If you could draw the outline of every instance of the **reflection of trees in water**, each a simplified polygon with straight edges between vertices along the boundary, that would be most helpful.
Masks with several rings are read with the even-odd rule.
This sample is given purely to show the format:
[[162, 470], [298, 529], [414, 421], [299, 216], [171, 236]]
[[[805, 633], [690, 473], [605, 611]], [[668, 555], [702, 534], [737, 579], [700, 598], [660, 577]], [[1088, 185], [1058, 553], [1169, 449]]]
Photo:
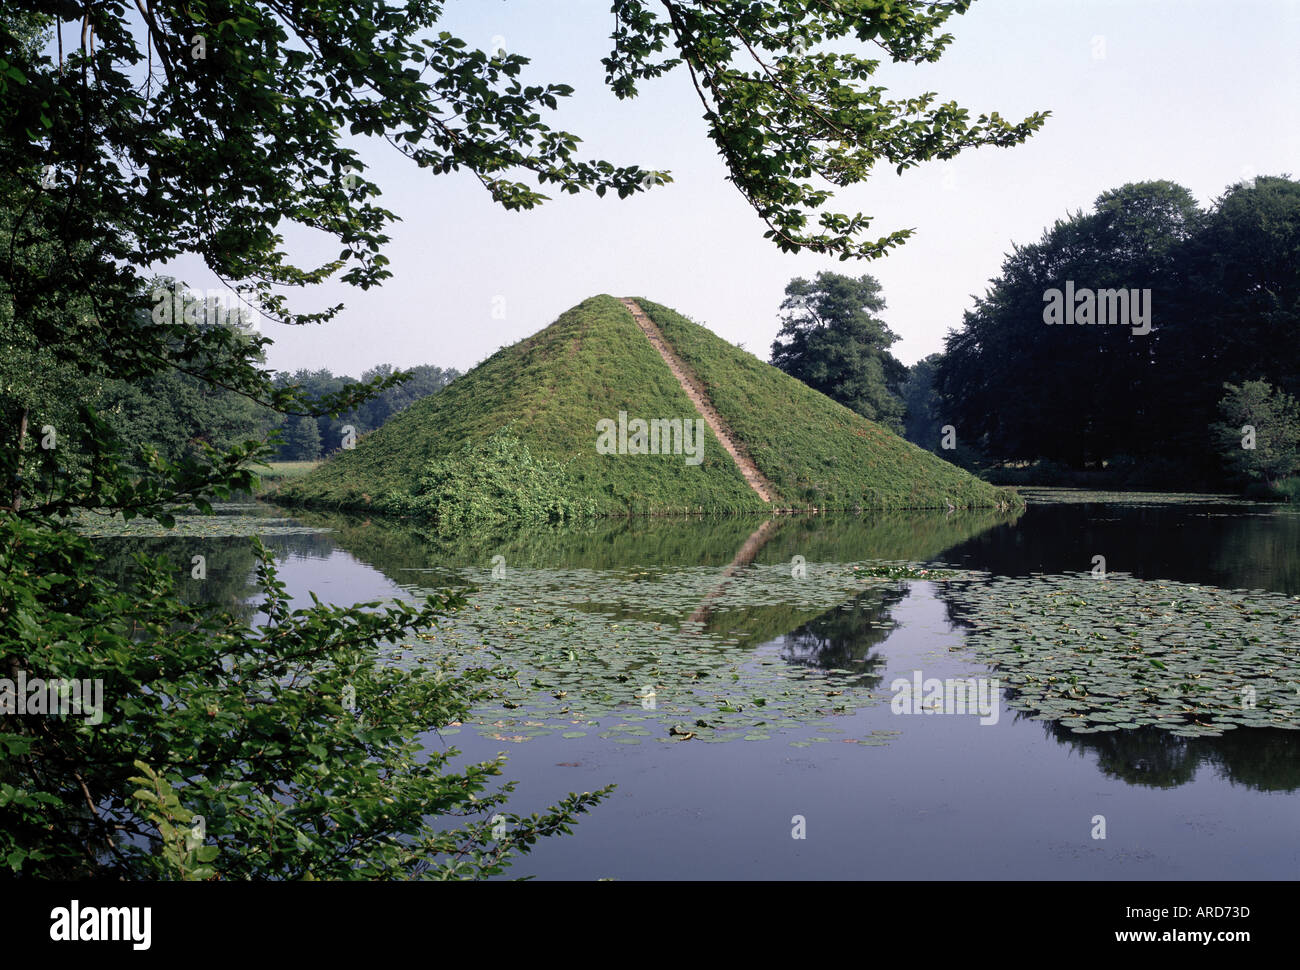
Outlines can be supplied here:
[[[1191, 781], [1202, 766], [1215, 768], [1231, 783], [1267, 791], [1294, 791], [1300, 789], [1300, 731], [1237, 727], [1218, 737], [1182, 738], [1154, 726], [1081, 735], [1056, 722], [1043, 721], [1043, 725], [1054, 739], [1078, 751], [1096, 753], [1099, 768], [1106, 774], [1132, 784], [1156, 788], [1173, 788]], [[956, 628], [971, 630], [969, 616], [973, 608], [946, 595], [946, 583], [936, 583], [936, 595], [944, 604], [947, 621]]]
[[[731, 639], [744, 648], [771, 642], [792, 630], [806, 629], [812, 610], [793, 604], [754, 605], [717, 612], [710, 608], [738, 570], [751, 561], [768, 565], [788, 565], [796, 554], [811, 562], [846, 562], [870, 559], [929, 561], [943, 557], [944, 550], [990, 528], [1010, 528], [1019, 513], [970, 512], [954, 515], [918, 512], [793, 516], [765, 519], [743, 516], [607, 519], [563, 527], [521, 528], [502, 535], [473, 533], [446, 537], [400, 521], [294, 510], [298, 521], [332, 528], [331, 540], [358, 560], [378, 569], [399, 584], [413, 581], [415, 570], [469, 565], [488, 569], [494, 556], [502, 555], [508, 568], [565, 568], [654, 570], [682, 566], [720, 566], [718, 588], [703, 598], [693, 616], [705, 633]], [[639, 608], [620, 610], [612, 616], [674, 624], [679, 616]], [[422, 585], [463, 581], [453, 572], [421, 575]], [[569, 605], [569, 609], [608, 612], [609, 604]], [[795, 649], [805, 659], [815, 653], [811, 640]]]
[[1290, 595], [1300, 592], [1300, 516], [1285, 508], [1264, 506], [1134, 507], [1118, 505], [1032, 505], [1015, 527], [990, 529], [964, 539], [943, 554], [947, 561], [1005, 575], [1025, 575], [1034, 571], [1052, 573], [1090, 570], [1092, 556], [1105, 549], [1108, 569], [1144, 577], [1213, 584], [1225, 588], [1267, 588]]
[[[256, 563], [251, 541], [248, 537], [168, 537], [116, 537], [95, 540], [95, 548], [103, 557], [96, 570], [99, 574], [111, 580], [118, 589], [130, 588], [133, 576], [141, 574], [134, 557], [141, 554], [153, 559], [162, 558], [168, 561], [175, 577], [177, 595], [190, 604], [206, 603], [228, 611], [251, 622], [255, 609], [247, 600], [257, 594], [254, 571]], [[192, 579], [193, 559], [196, 555], [204, 556], [206, 577], [202, 580]]]
[[886, 639], [896, 625], [890, 610], [907, 596], [907, 589], [900, 585], [868, 590], [842, 605], [802, 625], [781, 638], [780, 657], [791, 664], [822, 669], [838, 668], [852, 670], [855, 674], [870, 675], [872, 682], [879, 682], [882, 675], [874, 673], [886, 659], [873, 649]]
[[765, 548], [758, 561], [767, 563], [786, 562], [795, 554], [803, 555], [807, 561], [852, 562], [877, 559], [926, 563], [947, 560], [949, 551], [988, 531], [1014, 533], [1014, 526], [1021, 513], [970, 510], [954, 514], [914, 511], [874, 512], [857, 517], [834, 514], [790, 517], [781, 532]]
[[1057, 722], [1042, 722], [1054, 739], [1078, 751], [1095, 753], [1102, 772], [1131, 784], [1157, 788], [1173, 788], [1191, 781], [1203, 765], [1215, 768], [1231, 783], [1265, 791], [1294, 791], [1300, 788], [1300, 732], [1274, 729], [1238, 728], [1218, 737], [1182, 738], [1154, 726], [1079, 736]]
[[338, 546], [330, 533], [314, 533], [304, 532], [266, 535], [262, 537], [263, 544], [274, 552], [277, 559], [292, 557], [315, 559], [328, 559]]
[[[970, 618], [974, 611], [974, 607], [965, 602], [948, 595], [949, 581], [935, 583], [936, 593], [936, 599], [943, 604], [945, 620], [950, 627], [961, 630], [965, 633], [975, 629]], [[951, 581], [958, 583], [968, 582], [965, 580]], [[974, 583], [979, 580], [969, 580]]]

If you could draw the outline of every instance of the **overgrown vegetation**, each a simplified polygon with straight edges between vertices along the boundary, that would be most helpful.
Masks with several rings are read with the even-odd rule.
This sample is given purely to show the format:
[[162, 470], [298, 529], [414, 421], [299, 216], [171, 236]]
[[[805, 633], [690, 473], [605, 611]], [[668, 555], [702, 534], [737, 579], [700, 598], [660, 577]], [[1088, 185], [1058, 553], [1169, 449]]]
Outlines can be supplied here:
[[589, 498], [582, 502], [573, 498], [572, 482], [567, 465], [546, 457], [533, 457], [527, 444], [506, 429], [500, 429], [486, 440], [466, 442], [460, 452], [430, 459], [415, 489], [383, 497], [374, 504], [378, 512], [436, 520], [441, 524], [454, 528], [512, 522], [559, 522], [596, 515], [595, 502]]

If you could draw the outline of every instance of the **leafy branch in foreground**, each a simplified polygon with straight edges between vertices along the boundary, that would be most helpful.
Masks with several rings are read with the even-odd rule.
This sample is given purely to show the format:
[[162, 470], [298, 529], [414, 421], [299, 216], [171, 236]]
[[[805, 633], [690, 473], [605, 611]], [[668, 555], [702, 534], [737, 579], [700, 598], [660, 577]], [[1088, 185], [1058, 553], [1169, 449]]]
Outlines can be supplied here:
[[[952, 16], [966, 13], [973, 0], [944, 3], [900, 3], [895, 0], [777, 0], [765, 3], [670, 0], [615, 0], [615, 51], [604, 61], [609, 85], [620, 98], [635, 97], [638, 81], [656, 77], [684, 64], [704, 111], [709, 133], [727, 167], [729, 179], [768, 227], [764, 235], [785, 251], [807, 250], [849, 258], [877, 258], [907, 240], [913, 230], [899, 230], [874, 240], [859, 240], [873, 221], [865, 215], [822, 211], [837, 189], [866, 181], [877, 164], [888, 163], [898, 174], [925, 161], [950, 159], [969, 147], [1019, 145], [1045, 124], [1048, 112], [1037, 112], [1014, 124], [992, 111], [971, 121], [969, 112], [952, 101], [938, 103], [934, 91], [902, 99], [889, 98], [884, 86], [872, 83], [882, 60], [831, 48], [847, 38], [874, 45], [895, 63], [936, 63], [954, 37], [936, 33]], [[808, 228], [814, 214], [819, 229]]]
[[462, 719], [507, 671], [479, 669], [455, 676], [438, 659], [405, 655], [394, 644], [461, 605], [454, 595], [431, 596], [423, 605], [370, 603], [293, 609], [265, 548], [256, 543], [263, 623], [253, 629], [233, 613], [183, 603], [176, 595], [174, 565], [140, 556], [131, 582], [116, 586], [79, 568], [97, 558], [90, 541], [4, 514], [0, 522], [0, 639], [25, 646], [24, 678], [102, 683], [102, 703], [60, 716], [11, 713], [0, 731], [0, 861], [15, 874], [66, 877], [241, 879], [476, 878], [498, 873], [541, 838], [562, 832], [611, 790], [571, 795], [549, 811], [525, 817], [502, 812], [514, 785], [488, 788], [503, 760], [451, 767], [457, 752], [434, 743], [437, 729]]
[[[250, 487], [264, 445], [254, 441], [168, 460], [144, 450], [134, 456], [94, 405], [106, 381], [136, 383], [174, 372], [288, 413], [344, 412], [406, 377], [390, 373], [319, 400], [275, 383], [261, 365], [266, 337], [154, 312], [153, 267], [184, 254], [196, 254], [249, 305], [295, 324], [329, 319], [338, 309], [290, 316], [281, 288], [305, 287], [339, 273], [345, 283], [367, 288], [386, 277], [383, 227], [394, 216], [373, 204], [374, 185], [345, 174], [356, 154], [339, 144], [343, 129], [376, 134], [395, 110], [399, 127], [447, 96], [397, 62], [427, 47], [411, 38], [441, 6], [144, 2], [140, 30], [123, 2], [84, 4], [17, 3], [0, 10], [0, 581], [0, 680], [94, 685], [103, 709], [51, 716], [45, 709], [0, 708], [0, 864], [20, 877], [365, 878], [492, 874], [542, 836], [562, 831], [603, 794], [583, 793], [517, 827], [508, 846], [484, 847], [478, 829], [446, 823], [503, 807], [511, 786], [487, 790], [500, 761], [451, 768], [452, 754], [421, 743], [479, 700], [488, 674], [399, 667], [384, 645], [432, 624], [451, 599], [413, 606], [291, 609], [263, 551], [264, 625], [255, 630], [222, 608], [183, 603], [164, 565], [140, 562], [137, 574], [110, 582], [97, 572], [94, 550], [74, 529], [82, 513], [97, 511], [172, 523], [173, 517]], [[479, 116], [477, 135], [529, 108], [539, 94], [511, 90], [518, 61], [495, 62], [441, 34], [431, 49], [444, 51], [467, 100], [451, 110]], [[291, 265], [280, 234], [283, 222], [322, 230], [347, 247], [337, 259], [305, 270]], [[574, 171], [573, 178], [639, 186], [640, 171]], [[535, 163], [560, 180], [569, 144], [556, 141]], [[461, 143], [450, 162], [494, 170], [491, 154]], [[522, 122], [505, 153], [530, 143], [539, 126]], [[198, 815], [209, 843], [183, 835]], [[81, 43], [63, 44], [67, 22], [76, 22]], [[345, 688], [366, 721], [339, 702]]]
[[[174, 259], [195, 255], [246, 304], [289, 324], [326, 322], [342, 307], [292, 314], [285, 293], [333, 279], [365, 289], [389, 278], [386, 227], [398, 217], [382, 206], [345, 134], [382, 138], [434, 175], [468, 170], [505, 209], [530, 209], [547, 199], [539, 188], [626, 196], [669, 180], [665, 174], [578, 156], [578, 138], [541, 120], [573, 91], [566, 84], [524, 83], [525, 56], [478, 50], [442, 28], [443, 2], [231, 0], [64, 3], [12, 0], [0, 12], [0, 509], [0, 667], [6, 674], [103, 680], [108, 720], [4, 715], [0, 783], [4, 862], [19, 874], [203, 875], [270, 878], [492, 873], [505, 860], [502, 848], [446, 833], [431, 819], [500, 807], [506, 790], [477, 798], [498, 762], [449, 771], [446, 755], [420, 748], [417, 736], [467, 711], [476, 683], [404, 671], [384, 658], [378, 646], [434, 619], [436, 610], [313, 607], [292, 613], [266, 564], [267, 625], [253, 633], [224, 613], [181, 603], [157, 565], [118, 586], [96, 577], [90, 549], [69, 525], [78, 511], [100, 510], [161, 520], [250, 485], [256, 443], [170, 462], [142, 457], [128, 467], [118, 435], [93, 410], [97, 383], [177, 372], [289, 413], [339, 413], [401, 380], [393, 374], [321, 402], [277, 385], [260, 366], [265, 338], [151, 315], [151, 272]], [[641, 0], [615, 0], [614, 54], [604, 63], [615, 94], [632, 98], [638, 82], [685, 63], [730, 176], [781, 247], [870, 258], [900, 243], [907, 232], [859, 243], [867, 217], [821, 212], [819, 232], [806, 226], [836, 188], [859, 183], [882, 160], [899, 169], [982, 144], [1017, 144], [1041, 124], [1043, 114], [1009, 125], [992, 112], [970, 124], [965, 110], [929, 95], [890, 101], [869, 81], [879, 62], [815, 48], [851, 37], [880, 46], [894, 61], [935, 61], [951, 38], [933, 32], [970, 0], [924, 5], [884, 0], [662, 1], [663, 16]], [[513, 834], [515, 849], [558, 831], [600, 795], [577, 795]], [[341, 246], [336, 257], [299, 267], [285, 248], [286, 227], [318, 231]], [[203, 815], [218, 855], [175, 843], [186, 812]], [[335, 696], [350, 685], [371, 727], [344, 716]]]

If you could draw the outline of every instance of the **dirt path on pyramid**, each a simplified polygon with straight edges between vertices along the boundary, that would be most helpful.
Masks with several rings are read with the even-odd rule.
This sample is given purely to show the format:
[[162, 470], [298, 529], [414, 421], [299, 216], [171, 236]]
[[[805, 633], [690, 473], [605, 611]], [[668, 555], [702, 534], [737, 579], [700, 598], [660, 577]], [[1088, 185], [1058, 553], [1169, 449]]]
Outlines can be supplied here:
[[622, 297], [621, 301], [630, 312], [638, 326], [658, 352], [715, 436], [733, 459], [740, 472], [750, 486], [763, 501], [770, 504], [776, 501], [778, 491], [762, 474], [713, 406], [702, 383], [694, 373], [678, 356], [656, 325], [632, 299]]
[[731, 562], [723, 571], [722, 578], [705, 597], [689, 618], [689, 622], [703, 627], [711, 617], [714, 603], [728, 587], [732, 578], [744, 568], [751, 564], [759, 552], [776, 533], [779, 520], [775, 518], [768, 518], [747, 539]]

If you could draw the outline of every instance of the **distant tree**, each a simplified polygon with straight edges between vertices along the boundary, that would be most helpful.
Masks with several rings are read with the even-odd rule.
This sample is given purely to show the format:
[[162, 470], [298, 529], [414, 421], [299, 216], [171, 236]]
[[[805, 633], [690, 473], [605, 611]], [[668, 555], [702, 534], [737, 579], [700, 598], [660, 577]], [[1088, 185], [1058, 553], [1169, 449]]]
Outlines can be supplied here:
[[1300, 181], [1278, 176], [1260, 176], [1247, 183], [1237, 183], [1220, 197], [1190, 251], [1186, 273], [1188, 312], [1178, 335], [1181, 356], [1178, 367], [1183, 381], [1202, 382], [1211, 393], [1210, 406], [1216, 402], [1221, 382], [1263, 379], [1295, 396], [1300, 396], [1300, 235]]
[[934, 376], [943, 354], [935, 353], [918, 361], [910, 367], [901, 394], [905, 409], [904, 436], [913, 443], [932, 452], [940, 453], [942, 427], [946, 422], [942, 419], [941, 402], [934, 387]]
[[[395, 393], [399, 389], [394, 387], [367, 401], [358, 408], [355, 416], [363, 426], [358, 431], [369, 431], [380, 426], [394, 413]], [[390, 364], [385, 363], [364, 371], [362, 377], [363, 382], [373, 377], [386, 377], [395, 372], [395, 368]]]
[[772, 346], [772, 363], [788, 374], [868, 418], [902, 434], [904, 407], [899, 393], [908, 370], [888, 350], [899, 339], [877, 315], [886, 308], [878, 282], [868, 274], [858, 278], [823, 271], [812, 281], [797, 277], [786, 286], [781, 329]]
[[1240, 385], [1224, 384], [1225, 393], [1219, 407], [1223, 420], [1212, 426], [1217, 446], [1227, 467], [1239, 477], [1256, 482], [1272, 482], [1300, 472], [1300, 406], [1293, 397], [1263, 381], [1249, 381]]
[[[427, 365], [421, 365], [400, 373], [390, 364], [382, 364], [363, 372], [360, 382], [349, 376], [336, 376], [329, 369], [311, 370], [301, 369], [291, 374], [286, 372], [276, 375], [275, 382], [277, 386], [298, 388], [309, 401], [319, 400], [352, 387], [380, 381], [388, 381], [403, 373], [410, 376], [358, 406], [333, 414], [325, 414], [315, 418], [321, 449], [327, 452], [337, 448], [343, 437], [344, 426], [352, 426], [358, 435], [377, 429], [393, 416], [423, 397], [440, 389], [460, 374], [457, 370]], [[298, 450], [287, 443], [297, 419], [296, 415], [287, 415], [279, 423], [280, 445], [276, 456], [281, 460], [306, 460]]]
[[[279, 374], [279, 379], [287, 386], [298, 388], [309, 401], [320, 400], [359, 385], [357, 379], [347, 376], [336, 376], [328, 369], [313, 371], [300, 369], [291, 376]], [[359, 406], [332, 413], [321, 414], [316, 419], [320, 441], [325, 451], [330, 451], [337, 447], [343, 435], [343, 427], [351, 424], [360, 434], [367, 430], [361, 426], [358, 415]], [[279, 455], [283, 460], [301, 460], [282, 444]], [[286, 416], [281, 433], [282, 438], [288, 434], [293, 417]]]
[[291, 456], [289, 460], [312, 461], [319, 458], [321, 453], [321, 439], [317, 422], [307, 415], [293, 419], [285, 440], [285, 451]]
[[[381, 426], [394, 415], [404, 410], [416, 401], [444, 387], [460, 374], [454, 369], [444, 369], [429, 365], [421, 365], [408, 370], [409, 378], [368, 401], [359, 408], [356, 416], [358, 431], [371, 431]], [[389, 376], [397, 371], [391, 364], [383, 364], [363, 372], [361, 379], [363, 383]]]
[[[136, 456], [142, 450], [156, 450], [161, 457], [170, 461], [200, 458], [205, 446], [224, 451], [250, 440], [262, 440], [270, 429], [279, 423], [279, 415], [242, 394], [203, 380], [181, 370], [171, 369], [146, 376], [132, 382], [110, 378], [102, 381], [97, 395], [85, 394], [103, 414], [120, 438], [128, 457]], [[246, 340], [251, 338], [251, 332], [245, 327], [236, 330]]]

